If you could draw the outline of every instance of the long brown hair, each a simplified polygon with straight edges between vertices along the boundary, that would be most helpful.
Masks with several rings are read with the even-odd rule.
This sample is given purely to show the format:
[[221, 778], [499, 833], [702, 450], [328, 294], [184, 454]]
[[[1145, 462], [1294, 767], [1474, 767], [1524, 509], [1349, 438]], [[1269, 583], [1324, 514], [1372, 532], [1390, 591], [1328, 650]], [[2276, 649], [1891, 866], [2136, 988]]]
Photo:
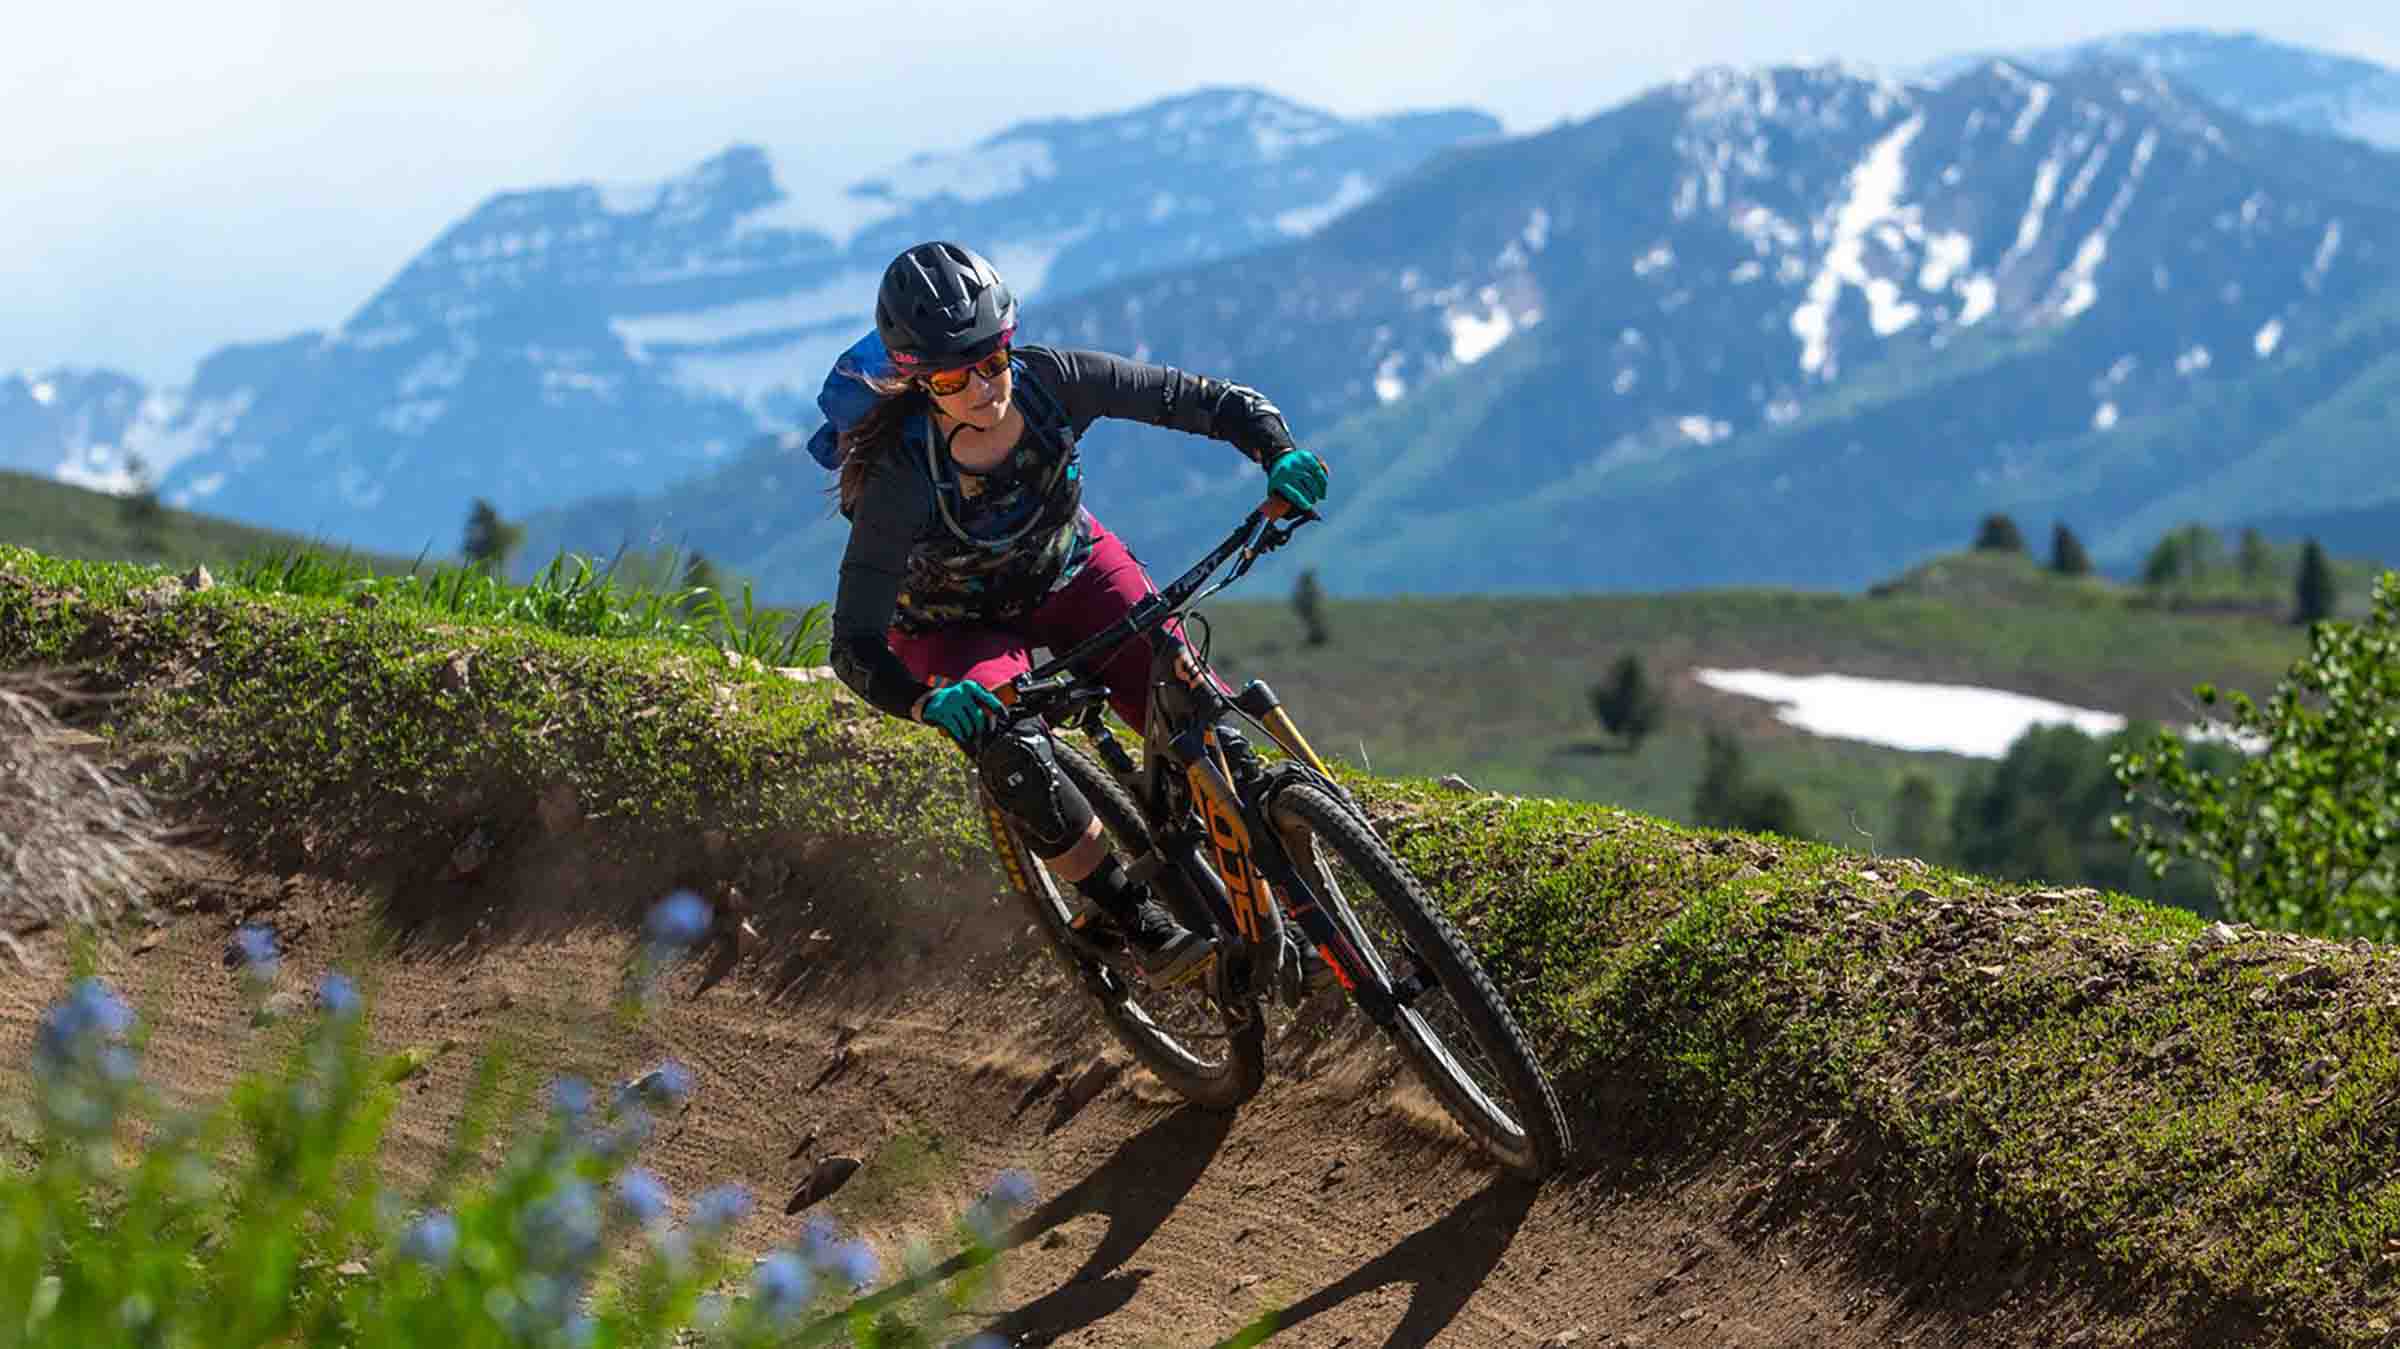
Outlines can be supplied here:
[[842, 459], [835, 490], [840, 508], [846, 512], [855, 508], [869, 472], [879, 460], [898, 455], [907, 418], [930, 410], [930, 398], [915, 382], [905, 378], [853, 370], [853, 375], [879, 396], [877, 404], [839, 437]]

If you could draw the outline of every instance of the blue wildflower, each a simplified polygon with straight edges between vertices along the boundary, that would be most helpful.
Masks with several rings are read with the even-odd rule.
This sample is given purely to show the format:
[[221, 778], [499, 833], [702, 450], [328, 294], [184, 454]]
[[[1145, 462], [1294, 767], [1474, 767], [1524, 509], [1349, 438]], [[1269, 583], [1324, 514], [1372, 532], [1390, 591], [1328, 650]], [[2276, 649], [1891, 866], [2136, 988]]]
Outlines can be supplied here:
[[636, 1167], [628, 1169], [618, 1177], [615, 1188], [620, 1205], [635, 1222], [646, 1227], [662, 1221], [666, 1216], [670, 1198], [668, 1188], [651, 1172], [644, 1168]]
[[330, 972], [323, 976], [317, 991], [318, 1005], [330, 1016], [339, 1020], [347, 1020], [357, 1016], [361, 1006], [360, 995], [354, 982], [347, 976], [338, 972]]
[[[54, 1074], [79, 1064], [95, 1062], [131, 1028], [134, 1013], [102, 979], [88, 977], [78, 982], [65, 1000], [44, 1014], [37, 1031], [35, 1048], [37, 1068]], [[103, 1069], [114, 1077], [113, 1067]], [[123, 1065], [130, 1067], [129, 1055]]]
[[714, 915], [708, 903], [691, 890], [679, 890], [662, 899], [650, 910], [645, 923], [645, 935], [653, 946], [678, 950], [695, 945], [707, 936]]
[[702, 1194], [696, 1201], [690, 1224], [701, 1237], [712, 1239], [722, 1236], [746, 1217], [752, 1209], [753, 1201], [747, 1188], [737, 1183], [718, 1186]]
[[239, 970], [247, 982], [262, 984], [271, 982], [279, 971], [280, 956], [272, 929], [260, 924], [245, 924], [238, 929], [226, 948], [225, 965]]
[[789, 1321], [808, 1303], [813, 1289], [813, 1276], [797, 1255], [788, 1251], [777, 1251], [759, 1263], [754, 1273], [754, 1292], [760, 1312], [771, 1324], [780, 1325]]
[[669, 1059], [657, 1067], [620, 1086], [616, 1098], [619, 1108], [637, 1104], [659, 1107], [671, 1107], [680, 1105], [689, 1098], [695, 1088], [695, 1078], [691, 1071], [677, 1060]]
[[573, 1180], [527, 1209], [520, 1221], [529, 1255], [540, 1269], [573, 1270], [582, 1268], [601, 1251], [602, 1219], [595, 1191], [588, 1182]]
[[1033, 1203], [1037, 1193], [1036, 1182], [1028, 1172], [1014, 1167], [1001, 1171], [987, 1192], [987, 1198], [1002, 1207], [1013, 1210], [1028, 1206]]
[[588, 1084], [578, 1077], [566, 1076], [552, 1081], [549, 1092], [551, 1108], [556, 1116], [569, 1121], [579, 1120], [591, 1109], [592, 1093]]
[[422, 1216], [406, 1230], [397, 1244], [397, 1253], [401, 1258], [433, 1268], [440, 1268], [448, 1265], [456, 1248], [458, 1236], [455, 1217], [445, 1212], [436, 1211]]
[[1001, 1172], [986, 1191], [965, 1215], [965, 1222], [980, 1240], [989, 1245], [997, 1245], [1004, 1234], [1009, 1216], [1033, 1203], [1036, 1192], [1035, 1182], [1027, 1172], [1011, 1167]]
[[855, 1239], [841, 1244], [830, 1263], [832, 1268], [844, 1276], [854, 1290], [863, 1290], [875, 1283], [880, 1271], [879, 1260], [872, 1248], [863, 1240]]
[[812, 1213], [804, 1221], [801, 1244], [801, 1251], [812, 1266], [823, 1268], [830, 1266], [838, 1253], [840, 1240], [839, 1227], [830, 1217], [822, 1213]]
[[651, 1115], [637, 1106], [622, 1109], [606, 1126], [592, 1128], [582, 1140], [594, 1155], [605, 1161], [616, 1162], [630, 1158], [651, 1138], [655, 1127]]

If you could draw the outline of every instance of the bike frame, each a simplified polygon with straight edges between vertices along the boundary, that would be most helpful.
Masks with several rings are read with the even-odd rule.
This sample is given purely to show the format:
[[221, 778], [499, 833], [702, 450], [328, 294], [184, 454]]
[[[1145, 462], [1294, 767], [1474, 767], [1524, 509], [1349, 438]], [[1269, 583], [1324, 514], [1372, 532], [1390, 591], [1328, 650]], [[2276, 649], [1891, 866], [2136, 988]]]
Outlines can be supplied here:
[[[1362, 955], [1295, 864], [1269, 815], [1276, 790], [1296, 779], [1312, 781], [1347, 800], [1347, 796], [1264, 683], [1255, 680], [1232, 696], [1170, 623], [1196, 603], [1244, 575], [1259, 556], [1282, 545], [1310, 515], [1278, 528], [1280, 500], [1271, 500], [1172, 585], [1139, 601], [1122, 620], [994, 691], [1004, 705], [1029, 717], [1057, 704], [1079, 709], [1068, 721], [1089, 733], [1107, 766], [1133, 792], [1150, 820], [1158, 854], [1208, 907], [1219, 933], [1218, 993], [1231, 1006], [1279, 986], [1287, 976], [1283, 917], [1271, 891], [1280, 891], [1292, 920], [1326, 959], [1371, 1021], [1386, 1026], [1427, 984], [1420, 973], [1393, 985]], [[1129, 640], [1148, 635], [1153, 648], [1142, 762], [1138, 766], [1101, 722], [1102, 686], [1086, 671]], [[1237, 777], [1220, 740], [1218, 725], [1237, 711], [1256, 719], [1291, 757], [1277, 770]], [[1209, 577], [1238, 554], [1240, 563], [1223, 580], [1209, 586]], [[1200, 851], [1204, 836], [1215, 865]]]

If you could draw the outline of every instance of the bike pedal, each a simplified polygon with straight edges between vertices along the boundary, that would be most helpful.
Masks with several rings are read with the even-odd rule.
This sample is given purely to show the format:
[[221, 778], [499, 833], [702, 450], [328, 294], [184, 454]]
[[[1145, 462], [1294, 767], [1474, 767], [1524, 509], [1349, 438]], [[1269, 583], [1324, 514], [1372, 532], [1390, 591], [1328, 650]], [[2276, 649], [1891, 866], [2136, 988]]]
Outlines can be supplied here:
[[[1181, 972], [1162, 978], [1140, 973], [1142, 980], [1153, 988], [1164, 989], [1174, 989], [1197, 983], [1203, 979], [1213, 977], [1219, 952], [1212, 949]], [[1139, 974], [1138, 961], [1132, 963]]]

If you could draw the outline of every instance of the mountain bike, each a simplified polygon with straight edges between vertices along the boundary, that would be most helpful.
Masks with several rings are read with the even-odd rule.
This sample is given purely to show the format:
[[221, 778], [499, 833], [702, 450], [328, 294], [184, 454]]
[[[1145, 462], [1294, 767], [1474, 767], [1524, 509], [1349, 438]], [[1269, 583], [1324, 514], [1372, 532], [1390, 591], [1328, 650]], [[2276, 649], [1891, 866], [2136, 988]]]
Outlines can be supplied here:
[[[1169, 1088], [1201, 1105], [1230, 1110], [1251, 1098], [1264, 1082], [1267, 1002], [1298, 1007], [1307, 995], [1302, 941], [1329, 965], [1344, 994], [1394, 1042], [1453, 1120], [1507, 1171], [1538, 1180], [1560, 1166], [1571, 1146], [1564, 1115], [1536, 1054], [1489, 975], [1260, 680], [1231, 693], [1171, 621], [1238, 579], [1314, 517], [1273, 497], [1171, 585], [1144, 598], [1113, 625], [996, 689], [1003, 728], [1032, 719], [1085, 733], [1098, 757], [1054, 736], [1060, 769], [1086, 794], [1112, 845], [1188, 927], [1215, 935], [1212, 959], [1172, 986], [1147, 982], [1120, 943], [1107, 939], [1080, 895], [1051, 875], [987, 793], [981, 802], [1006, 874], [1070, 974], [1094, 997], [1106, 1025]], [[1090, 673], [1124, 642], [1147, 635], [1153, 644], [1149, 707], [1137, 761], [1102, 720], [1108, 690]], [[1265, 732], [1284, 752], [1270, 764], [1232, 723], [1236, 713]]]

